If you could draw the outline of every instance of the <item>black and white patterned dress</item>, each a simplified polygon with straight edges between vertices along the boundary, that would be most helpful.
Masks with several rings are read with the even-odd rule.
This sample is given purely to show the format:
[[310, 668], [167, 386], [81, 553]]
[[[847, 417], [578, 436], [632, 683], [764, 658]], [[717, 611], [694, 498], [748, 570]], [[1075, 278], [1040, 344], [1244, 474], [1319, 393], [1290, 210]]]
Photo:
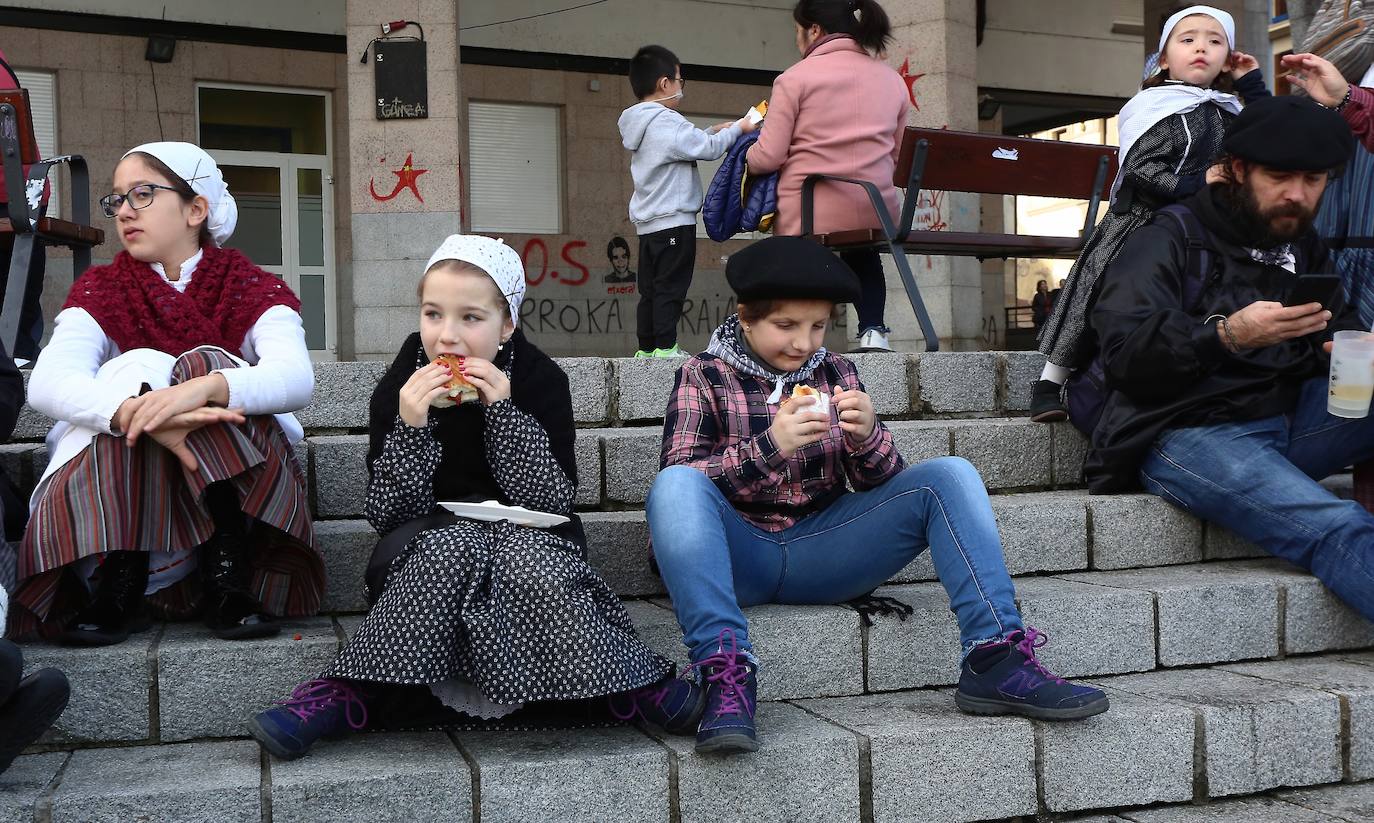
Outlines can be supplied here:
[[1189, 112], [1165, 117], [1142, 134], [1124, 159], [1122, 187], [1110, 211], [1098, 222], [1094, 233], [1074, 263], [1057, 296], [1051, 314], [1039, 333], [1039, 349], [1051, 363], [1068, 368], [1082, 367], [1094, 348], [1084, 343], [1099, 278], [1119, 252], [1132, 232], [1149, 222], [1156, 210], [1190, 195], [1202, 188], [1204, 175], [1221, 153], [1225, 128], [1234, 116], [1215, 104], [1206, 103]]
[[[324, 677], [392, 684], [473, 684], [491, 704], [508, 707], [529, 702], [584, 699], [623, 692], [654, 683], [672, 672], [672, 664], [641, 643], [618, 597], [583, 559], [581, 547], [555, 532], [523, 526], [458, 519], [447, 525], [419, 532], [392, 563], [379, 598]], [[548, 433], [538, 420], [507, 399], [483, 410], [485, 459], [506, 503], [544, 512], [572, 514], [575, 486], [552, 453]], [[433, 414], [426, 429], [412, 428], [397, 417], [372, 468], [365, 511], [370, 522], [383, 536], [414, 519], [432, 516], [436, 507], [434, 482], [443, 453]], [[420, 354], [417, 367], [427, 362]]]

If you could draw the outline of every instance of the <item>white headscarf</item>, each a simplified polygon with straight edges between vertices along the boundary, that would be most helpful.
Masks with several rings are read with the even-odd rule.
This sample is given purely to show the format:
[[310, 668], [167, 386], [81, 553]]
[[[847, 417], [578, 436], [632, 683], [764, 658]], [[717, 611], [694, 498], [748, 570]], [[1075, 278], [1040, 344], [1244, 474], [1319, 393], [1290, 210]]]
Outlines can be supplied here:
[[1166, 21], [1159, 40], [1158, 51], [1162, 54], [1165, 50], [1165, 46], [1172, 31], [1180, 21], [1189, 16], [1196, 15], [1205, 15], [1213, 18], [1222, 25], [1227, 37], [1229, 50], [1235, 50], [1235, 23], [1231, 14], [1223, 10], [1204, 5], [1194, 5], [1181, 10], [1173, 15]]
[[189, 185], [195, 193], [205, 197], [209, 205], [207, 224], [212, 239], [216, 246], [223, 246], [233, 233], [237, 220], [237, 206], [225, 183], [223, 176], [215, 161], [201, 148], [191, 143], [166, 141], [147, 143], [130, 150], [124, 156], [137, 152], [145, 153], [158, 159]]
[[[1119, 169], [1111, 190], [1113, 200], [1124, 178], [1124, 169], [1130, 150], [1139, 137], [1161, 120], [1174, 115], [1186, 113], [1209, 101], [1235, 114], [1241, 111], [1241, 103], [1236, 95], [1176, 82], [1141, 90], [1121, 109], [1118, 126], [1120, 149], [1118, 155]], [[1184, 9], [1171, 16], [1166, 23], [1160, 38], [1159, 49], [1162, 56], [1170, 34], [1180, 21], [1192, 15], [1205, 15], [1215, 18], [1222, 26], [1228, 39], [1228, 53], [1235, 48], [1235, 26], [1233, 17], [1228, 13], [1210, 6], [1196, 5]]]
[[525, 291], [526, 279], [524, 267], [519, 255], [502, 240], [479, 235], [455, 235], [448, 236], [431, 256], [425, 267], [426, 272], [437, 263], [449, 260], [461, 261], [473, 265], [487, 273], [496, 284], [508, 303], [513, 324], [518, 326], [521, 305]]

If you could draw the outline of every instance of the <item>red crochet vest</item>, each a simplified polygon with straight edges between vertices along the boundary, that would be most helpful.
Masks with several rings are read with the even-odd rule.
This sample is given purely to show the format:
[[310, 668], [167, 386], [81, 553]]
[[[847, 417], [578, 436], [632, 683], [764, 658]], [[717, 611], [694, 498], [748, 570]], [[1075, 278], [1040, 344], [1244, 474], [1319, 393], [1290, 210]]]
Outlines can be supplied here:
[[282, 304], [299, 313], [300, 301], [281, 279], [250, 262], [239, 250], [207, 246], [184, 293], [167, 283], [150, 266], [121, 251], [111, 264], [90, 269], [73, 284], [63, 308], [80, 307], [92, 315], [105, 333], [125, 352], [138, 348], [151, 348], [176, 356], [199, 346], [213, 345], [239, 356], [245, 335], [267, 309]]

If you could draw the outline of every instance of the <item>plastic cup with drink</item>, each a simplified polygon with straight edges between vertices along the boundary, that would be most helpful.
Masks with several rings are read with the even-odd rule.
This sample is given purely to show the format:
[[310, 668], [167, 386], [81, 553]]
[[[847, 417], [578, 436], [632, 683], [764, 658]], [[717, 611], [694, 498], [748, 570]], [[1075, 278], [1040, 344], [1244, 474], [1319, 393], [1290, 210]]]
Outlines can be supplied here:
[[1339, 331], [1334, 334], [1329, 381], [1328, 412], [1335, 416], [1346, 418], [1363, 418], [1368, 416], [1374, 388], [1374, 333], [1359, 331]]

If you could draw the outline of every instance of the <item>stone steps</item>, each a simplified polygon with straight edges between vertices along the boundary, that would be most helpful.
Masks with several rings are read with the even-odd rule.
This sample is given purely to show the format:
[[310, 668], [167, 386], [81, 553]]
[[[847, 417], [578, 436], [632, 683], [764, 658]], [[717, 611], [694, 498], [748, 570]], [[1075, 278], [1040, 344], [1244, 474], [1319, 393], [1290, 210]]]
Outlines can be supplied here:
[[[1030, 385], [1043, 366], [1044, 358], [1033, 352], [941, 352], [916, 354], [876, 353], [848, 355], [855, 363], [878, 412], [886, 418], [1014, 415], [1028, 411]], [[590, 426], [645, 424], [661, 420], [678, 362], [669, 359], [585, 358], [557, 358], [557, 362], [569, 376], [575, 422]], [[365, 430], [369, 396], [388, 364], [374, 361], [315, 363], [316, 381], [313, 403], [296, 415], [307, 430]], [[19, 440], [42, 439], [51, 422], [25, 406], [13, 437]]]
[[[1050, 635], [1041, 659], [1059, 675], [1081, 678], [1362, 649], [1374, 645], [1374, 629], [1333, 597], [1316, 579], [1271, 560], [1218, 562], [1148, 569], [1017, 578], [1019, 605], [1027, 621]], [[116, 646], [88, 650], [33, 643], [24, 647], [26, 667], [55, 666], [66, 671], [74, 686], [71, 705], [45, 742], [69, 747], [112, 742], [164, 742], [243, 736], [243, 722], [257, 709], [323, 670], [362, 617], [356, 615], [287, 621], [277, 638], [237, 642], [219, 641], [196, 623], [163, 625]], [[868, 627], [857, 612], [842, 606], [766, 605], [746, 610], [756, 651], [762, 662], [761, 700], [848, 697], [955, 685], [960, 635], [940, 583], [895, 584], [878, 591], [912, 605], [914, 612], [906, 621], [878, 615]], [[650, 647], [685, 665], [679, 629], [667, 599], [655, 598], [624, 601], [641, 636]]]
[[253, 741], [230, 739], [26, 754], [0, 781], [0, 819], [52, 821], [470, 821], [713, 821], [725, 819], [785, 823], [864, 821], [958, 821], [1040, 815], [1058, 818], [1093, 809], [1113, 809], [1112, 815], [1073, 819], [1149, 823], [1208, 821], [1369, 821], [1374, 795], [1374, 753], [1374, 654], [1339, 654], [1098, 678], [1113, 700], [1112, 711], [1080, 723], [1048, 723], [1015, 718], [978, 718], [958, 713], [948, 689], [762, 703], [757, 714], [763, 749], [749, 757], [702, 757], [692, 751], [690, 738], [661, 737], [630, 728], [543, 732], [371, 733], [322, 744], [304, 759], [285, 763], [264, 756]]
[[[329, 577], [323, 616], [287, 623], [279, 638], [233, 643], [216, 640], [197, 624], [162, 625], [119, 646], [81, 651], [40, 644], [25, 646], [26, 666], [58, 665], [73, 679], [73, 701], [57, 728], [0, 780], [0, 821], [15, 820], [673, 820], [845, 821], [965, 820], [1112, 810], [1096, 820], [1374, 820], [1374, 786], [1351, 782], [1374, 779], [1374, 632], [1313, 579], [1148, 494], [1090, 497], [1080, 488], [1084, 441], [1071, 427], [1031, 425], [1023, 416], [1042, 359], [1031, 353], [944, 353], [855, 356], [861, 375], [909, 463], [946, 454], [966, 457], [985, 475], [1025, 619], [1051, 636], [1042, 659], [1060, 675], [1098, 681], [1112, 693], [1113, 711], [1078, 725], [967, 717], [954, 710], [950, 689], [957, 676], [958, 629], [927, 557], [918, 558], [879, 591], [913, 605], [912, 618], [876, 617], [870, 627], [848, 607], [773, 605], [746, 610], [762, 667], [760, 722], [765, 748], [750, 759], [696, 757], [687, 738], [658, 738], [627, 728], [550, 733], [473, 732], [369, 735], [323, 746], [301, 762], [274, 762], [243, 736], [248, 715], [324, 668], [362, 617], [361, 575], [376, 537], [364, 519], [366, 402], [384, 363], [318, 364], [315, 402], [299, 415], [310, 436], [299, 446]], [[661, 416], [676, 364], [652, 360], [572, 358], [558, 361], [570, 375], [578, 424], [579, 510], [587, 528], [591, 562], [621, 596], [647, 644], [681, 662], [680, 635], [661, 583], [648, 566], [643, 501], [658, 465]], [[28, 489], [44, 467], [47, 421], [26, 409], [15, 444], [0, 446], [0, 463]], [[1349, 785], [1251, 796], [1279, 788], [1342, 782]], [[1327, 485], [1348, 494], [1348, 477]]]

